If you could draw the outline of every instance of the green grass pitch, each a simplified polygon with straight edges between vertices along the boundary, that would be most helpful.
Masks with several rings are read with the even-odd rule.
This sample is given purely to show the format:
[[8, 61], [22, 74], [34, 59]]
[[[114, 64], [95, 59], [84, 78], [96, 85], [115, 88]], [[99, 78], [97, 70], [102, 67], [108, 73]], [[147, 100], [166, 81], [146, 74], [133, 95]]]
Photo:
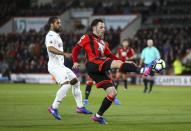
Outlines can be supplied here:
[[[110, 109], [106, 112], [104, 116], [108, 120], [108, 125], [100, 125], [90, 120], [91, 115], [76, 114], [75, 109], [76, 108], [74, 99], [70, 90], [59, 108], [62, 118], [61, 122], [56, 120], [48, 113], [47, 108], [52, 102], [56, 93], [56, 92], [59, 87], [57, 85], [47, 84], [0, 84], [0, 131], [70, 131], [191, 131], [191, 88], [185, 87], [167, 87], [155, 86], [151, 94], [143, 94], [143, 86], [129, 86], [129, 89], [126, 91], [123, 90], [122, 86], [119, 87], [118, 93], [118, 97], [122, 104], [118, 106], [113, 104]], [[105, 95], [103, 89], [96, 89], [94, 86], [89, 100], [90, 104], [86, 107], [95, 113], [98, 109], [102, 100]], [[81, 89], [84, 95], [84, 85], [82, 85]]]

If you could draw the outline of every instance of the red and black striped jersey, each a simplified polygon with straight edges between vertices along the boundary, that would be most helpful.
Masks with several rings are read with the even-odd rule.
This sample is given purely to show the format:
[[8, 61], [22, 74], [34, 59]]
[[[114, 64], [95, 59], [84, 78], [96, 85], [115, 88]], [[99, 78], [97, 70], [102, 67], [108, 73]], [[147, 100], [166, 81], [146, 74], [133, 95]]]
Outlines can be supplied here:
[[129, 48], [119, 48], [118, 51], [118, 57], [124, 61], [125, 61], [134, 56], [135, 54], [134, 50], [132, 48], [128, 47]]
[[102, 39], [93, 34], [86, 34], [81, 37], [81, 38], [78, 42], [76, 46], [74, 47], [72, 52], [73, 62], [77, 62], [77, 58], [79, 50], [79, 49], [83, 48], [85, 50], [86, 56], [87, 61], [97, 63], [95, 64], [100, 64], [104, 60], [108, 58], [114, 59], [116, 60], [120, 60], [117, 57], [112, 54], [108, 46], [108, 43], [106, 42]]

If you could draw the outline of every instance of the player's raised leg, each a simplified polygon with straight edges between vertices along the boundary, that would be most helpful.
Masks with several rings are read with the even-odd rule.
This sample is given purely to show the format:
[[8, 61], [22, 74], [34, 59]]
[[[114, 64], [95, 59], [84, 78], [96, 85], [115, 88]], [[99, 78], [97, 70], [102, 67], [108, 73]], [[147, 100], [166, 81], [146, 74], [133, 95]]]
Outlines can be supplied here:
[[141, 68], [136, 65], [135, 63], [131, 62], [123, 62], [119, 60], [113, 60], [111, 64], [111, 69], [119, 68], [119, 71], [122, 72], [126, 73], [127, 72], [135, 72], [139, 74], [142, 74], [144, 76], [148, 76], [151, 72], [153, 67], [156, 63], [157, 60], [153, 60], [148, 66], [144, 67]]

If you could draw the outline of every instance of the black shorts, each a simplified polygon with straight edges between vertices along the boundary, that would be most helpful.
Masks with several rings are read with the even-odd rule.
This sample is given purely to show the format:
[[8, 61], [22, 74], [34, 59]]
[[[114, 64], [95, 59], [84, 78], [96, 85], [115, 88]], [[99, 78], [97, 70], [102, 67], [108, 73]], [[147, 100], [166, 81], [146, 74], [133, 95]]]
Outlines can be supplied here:
[[107, 89], [109, 87], [113, 86], [112, 80], [111, 79], [109, 75], [108, 76], [108, 72], [110, 69], [111, 64], [113, 60], [108, 60], [107, 62], [106, 60], [102, 66], [101, 71], [100, 69], [100, 65], [92, 62], [88, 62], [86, 63], [86, 67], [88, 74], [96, 83], [96, 87], [99, 88]]

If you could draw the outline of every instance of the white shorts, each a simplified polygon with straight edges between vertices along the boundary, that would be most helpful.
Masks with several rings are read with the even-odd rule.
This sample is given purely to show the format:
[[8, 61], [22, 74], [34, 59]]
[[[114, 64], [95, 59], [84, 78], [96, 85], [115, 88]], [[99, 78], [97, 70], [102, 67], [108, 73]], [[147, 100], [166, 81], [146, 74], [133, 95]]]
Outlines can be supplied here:
[[63, 65], [57, 65], [48, 63], [48, 70], [51, 75], [53, 75], [53, 76], [58, 84], [60, 84], [60, 85], [67, 81], [71, 81], [72, 79], [77, 78], [73, 71], [65, 66]]

